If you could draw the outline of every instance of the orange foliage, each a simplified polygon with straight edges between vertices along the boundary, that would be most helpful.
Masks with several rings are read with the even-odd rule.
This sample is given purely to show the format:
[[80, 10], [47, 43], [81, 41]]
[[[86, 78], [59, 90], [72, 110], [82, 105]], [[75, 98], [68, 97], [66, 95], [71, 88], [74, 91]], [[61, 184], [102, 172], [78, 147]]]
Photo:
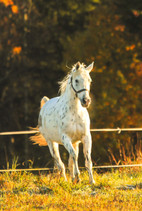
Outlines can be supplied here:
[[134, 44], [130, 46], [126, 46], [126, 51], [130, 51], [134, 49], [136, 46]]
[[136, 72], [137, 76], [142, 77], [142, 63], [140, 63], [137, 65]]
[[140, 15], [138, 11], [136, 10], [134, 10], [132, 11], [134, 16], [137, 17]]
[[117, 25], [115, 28], [116, 31], [121, 31], [122, 33], [125, 29], [125, 25]]
[[136, 70], [136, 74], [138, 77], [142, 77], [142, 62], [136, 60], [136, 61], [131, 64], [130, 67], [131, 69], [135, 69]]
[[10, 5], [13, 5], [14, 4], [12, 0], [0, 0], [0, 3], [3, 3], [6, 7]]
[[13, 54], [15, 55], [20, 54], [21, 50], [22, 50], [21, 46], [15, 46], [13, 49]]
[[105, 105], [108, 106], [111, 104], [109, 102], [105, 102]]
[[6, 7], [11, 6], [11, 9], [14, 14], [17, 14], [18, 12], [18, 8], [15, 4], [14, 6], [14, 2], [11, 0], [0, 0], [0, 3], [3, 3]]
[[139, 99], [142, 99], [142, 90], [138, 90], [137, 92]]
[[18, 7], [16, 5], [12, 5], [11, 8], [13, 13], [16, 14], [18, 13]]

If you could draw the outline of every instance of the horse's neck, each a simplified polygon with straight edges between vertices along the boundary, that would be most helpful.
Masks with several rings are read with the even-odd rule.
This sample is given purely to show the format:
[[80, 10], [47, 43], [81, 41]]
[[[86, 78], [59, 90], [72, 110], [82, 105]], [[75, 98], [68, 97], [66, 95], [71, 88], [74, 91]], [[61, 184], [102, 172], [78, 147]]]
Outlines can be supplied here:
[[80, 103], [80, 101], [76, 96], [76, 94], [68, 82], [64, 95], [64, 97], [69, 107], [70, 107], [75, 110], [79, 110], [78, 109], [80, 110], [82, 107]]

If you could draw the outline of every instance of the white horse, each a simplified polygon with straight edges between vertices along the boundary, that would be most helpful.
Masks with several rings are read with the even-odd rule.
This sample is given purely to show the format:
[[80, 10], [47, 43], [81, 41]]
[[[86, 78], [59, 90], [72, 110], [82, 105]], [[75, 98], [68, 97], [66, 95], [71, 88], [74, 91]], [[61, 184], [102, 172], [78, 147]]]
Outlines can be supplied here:
[[69, 168], [73, 181], [79, 181], [79, 175], [80, 173], [78, 167], [78, 158], [79, 146], [80, 140], [83, 144], [83, 150], [85, 158], [85, 165], [88, 171], [89, 175], [89, 181], [92, 185], [94, 182], [92, 171], [91, 150], [92, 145], [92, 141], [90, 131], [90, 121], [88, 112], [86, 108], [90, 105], [91, 101], [89, 95], [91, 80], [89, 73], [93, 68], [93, 63], [87, 67], [79, 62], [74, 65], [71, 71], [63, 80], [60, 84], [60, 88], [61, 96], [53, 98], [49, 100], [47, 97], [43, 97], [41, 101], [41, 109], [39, 114], [38, 125], [40, 136], [33, 136], [31, 139], [40, 145], [46, 145], [48, 144], [50, 152], [63, 176], [66, 181], [65, 167], [60, 157], [58, 145], [61, 144], [66, 148], [69, 154]]

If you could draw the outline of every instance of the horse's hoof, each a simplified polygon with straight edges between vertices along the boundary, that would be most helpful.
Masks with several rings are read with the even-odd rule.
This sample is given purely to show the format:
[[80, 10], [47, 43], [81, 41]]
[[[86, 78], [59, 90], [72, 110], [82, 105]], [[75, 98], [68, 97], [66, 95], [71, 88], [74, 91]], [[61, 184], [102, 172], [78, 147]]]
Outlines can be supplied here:
[[92, 179], [90, 182], [91, 185], [94, 185], [95, 183], [94, 179], [93, 181]]
[[75, 184], [80, 182], [81, 181], [79, 177], [77, 176], [73, 178], [72, 177], [72, 182]]

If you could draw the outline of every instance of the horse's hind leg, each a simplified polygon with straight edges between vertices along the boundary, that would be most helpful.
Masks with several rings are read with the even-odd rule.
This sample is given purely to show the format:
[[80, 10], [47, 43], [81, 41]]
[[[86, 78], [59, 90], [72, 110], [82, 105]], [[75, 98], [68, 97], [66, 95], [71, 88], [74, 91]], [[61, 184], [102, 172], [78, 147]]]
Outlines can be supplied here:
[[61, 174], [64, 178], [66, 182], [67, 180], [65, 172], [65, 167], [60, 157], [59, 151], [59, 147], [58, 143], [53, 142], [49, 142], [48, 140], [48, 144], [50, 151], [50, 152], [56, 163], [58, 168], [61, 172]]
[[[75, 178], [74, 169], [74, 164], [73, 159], [71, 155], [70, 153], [68, 165], [69, 167], [70, 174], [73, 180]], [[78, 160], [79, 148], [79, 142], [75, 142], [77, 143], [73, 144], [74, 149], [76, 153], [77, 158]]]

